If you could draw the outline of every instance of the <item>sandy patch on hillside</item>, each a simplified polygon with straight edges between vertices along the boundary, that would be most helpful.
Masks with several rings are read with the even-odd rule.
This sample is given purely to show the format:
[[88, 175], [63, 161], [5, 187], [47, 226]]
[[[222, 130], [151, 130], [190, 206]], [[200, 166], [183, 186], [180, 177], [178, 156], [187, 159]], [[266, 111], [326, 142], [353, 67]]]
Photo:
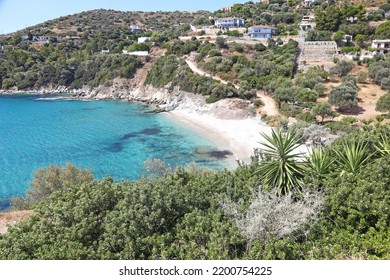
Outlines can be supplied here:
[[23, 211], [19, 211], [9, 212], [0, 213], [0, 234], [3, 234], [7, 232], [8, 228], [13, 226], [24, 220], [28, 218], [32, 215], [33, 211], [27, 210]]
[[[358, 82], [358, 108], [352, 110], [346, 114], [342, 114], [342, 116], [353, 116], [359, 119], [373, 119], [377, 116], [383, 114], [375, 110], [376, 104], [379, 98], [387, 92], [380, 88], [380, 86], [375, 84], [369, 83], [362, 84]], [[324, 102], [328, 101], [328, 96], [332, 87], [340, 86], [340, 82], [329, 82], [324, 84], [327, 90], [324, 95], [317, 100], [317, 102]]]

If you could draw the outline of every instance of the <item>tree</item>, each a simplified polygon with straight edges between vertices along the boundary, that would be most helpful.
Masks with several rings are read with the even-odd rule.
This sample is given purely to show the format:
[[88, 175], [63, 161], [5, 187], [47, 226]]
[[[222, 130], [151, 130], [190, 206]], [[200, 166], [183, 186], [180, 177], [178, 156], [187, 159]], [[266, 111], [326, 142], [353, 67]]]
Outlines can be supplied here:
[[218, 48], [222, 49], [220, 48], [226, 48], [229, 46], [226, 43], [226, 39], [222, 37], [220, 37], [220, 36], [216, 38], [216, 46], [217, 44]]
[[390, 20], [388, 20], [383, 23], [382, 23], [376, 28], [375, 35], [376, 39], [386, 39], [390, 38]]
[[333, 36], [333, 40], [338, 44], [340, 43], [343, 38], [343, 37], [345, 34], [345, 32], [344, 32], [340, 30], [336, 32]]
[[324, 118], [333, 115], [333, 112], [331, 106], [328, 102], [324, 102], [326, 103], [320, 103], [313, 107], [312, 110], [312, 115], [315, 116], [320, 116], [321, 118], [321, 123], [323, 123]]
[[263, 186], [270, 189], [275, 189], [279, 195], [300, 192], [302, 184], [301, 180], [304, 175], [304, 167], [302, 162], [299, 162], [299, 159], [302, 159], [302, 154], [298, 151], [300, 136], [294, 131], [284, 132], [280, 130], [276, 131], [272, 130], [271, 136], [262, 133], [265, 141], [261, 143], [263, 147], [261, 150], [267, 160], [260, 164], [259, 169], [256, 173], [261, 175]]
[[343, 84], [339, 86], [332, 88], [332, 89], [329, 96], [329, 100], [328, 100], [331, 105], [333, 105], [337, 106], [339, 111], [343, 111], [356, 107], [358, 102], [356, 97], [357, 93], [357, 91], [355, 87], [348, 86]]
[[47, 168], [40, 168], [33, 173], [33, 179], [30, 183], [31, 188], [27, 190], [25, 197], [13, 199], [12, 203], [15, 208], [20, 209], [26, 209], [30, 208], [37, 203], [43, 201], [54, 192], [61, 190], [65, 190], [71, 187], [76, 186], [93, 181], [93, 176], [91, 171], [86, 169], [78, 168], [74, 165], [68, 162], [64, 167], [61, 166], [51, 165]]
[[315, 10], [315, 21], [317, 25], [316, 27], [318, 30], [337, 31], [339, 27], [342, 22], [342, 13], [340, 9], [337, 5], [330, 5], [324, 10], [323, 10], [319, 8]]
[[355, 41], [359, 46], [363, 48], [365, 45], [364, 46], [365, 36], [361, 34], [357, 34], [355, 37]]
[[339, 60], [336, 65], [330, 69], [331, 74], [335, 74], [341, 77], [347, 75], [353, 68], [353, 61]]
[[387, 113], [390, 113], [390, 93], [387, 93], [379, 98], [376, 105], [376, 111]]
[[390, 90], [390, 78], [388, 77], [384, 77], [381, 81], [381, 88], [386, 90]]

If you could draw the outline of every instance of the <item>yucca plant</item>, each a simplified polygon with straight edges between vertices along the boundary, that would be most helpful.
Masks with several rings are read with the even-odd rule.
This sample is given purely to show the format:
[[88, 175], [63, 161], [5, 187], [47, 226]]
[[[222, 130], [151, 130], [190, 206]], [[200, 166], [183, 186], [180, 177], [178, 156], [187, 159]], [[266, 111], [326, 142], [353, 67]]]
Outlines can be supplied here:
[[270, 189], [276, 189], [279, 195], [300, 191], [304, 174], [304, 166], [302, 154], [298, 151], [300, 136], [294, 131], [289, 131], [285, 132], [272, 130], [272, 134], [270, 136], [263, 133], [262, 135], [266, 141], [262, 142], [262, 152], [267, 160], [261, 163], [259, 169], [256, 173], [261, 175], [263, 186]]
[[325, 152], [322, 147], [319, 147], [311, 152], [310, 156], [307, 157], [307, 162], [309, 170], [315, 175], [320, 178], [329, 173], [330, 171], [331, 166], [334, 161], [334, 160], [330, 158], [329, 153]]
[[345, 141], [342, 144], [342, 150], [335, 150], [337, 156], [337, 160], [340, 165], [341, 169], [341, 175], [346, 174], [344, 173], [357, 174], [360, 169], [371, 157], [367, 152], [367, 144], [360, 143], [354, 140], [349, 142]]
[[381, 136], [381, 140], [380, 140], [378, 145], [375, 145], [375, 147], [379, 154], [383, 157], [388, 156], [386, 157], [390, 156], [390, 142], [386, 135], [382, 134]]

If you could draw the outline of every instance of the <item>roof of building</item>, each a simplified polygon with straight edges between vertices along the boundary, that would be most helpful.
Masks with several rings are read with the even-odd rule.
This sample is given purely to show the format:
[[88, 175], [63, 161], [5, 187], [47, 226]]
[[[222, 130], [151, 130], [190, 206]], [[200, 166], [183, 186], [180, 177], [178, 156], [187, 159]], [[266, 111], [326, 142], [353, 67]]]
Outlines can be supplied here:
[[386, 42], [390, 42], [390, 39], [377, 39], [373, 40], [373, 43]]
[[235, 17], [232, 17], [228, 18], [219, 18], [216, 20], [231, 20], [234, 19], [243, 20], [245, 19]]
[[270, 29], [278, 29], [276, 28], [271, 26], [261, 25], [255, 25], [250, 27], [251, 28], [255, 28]]

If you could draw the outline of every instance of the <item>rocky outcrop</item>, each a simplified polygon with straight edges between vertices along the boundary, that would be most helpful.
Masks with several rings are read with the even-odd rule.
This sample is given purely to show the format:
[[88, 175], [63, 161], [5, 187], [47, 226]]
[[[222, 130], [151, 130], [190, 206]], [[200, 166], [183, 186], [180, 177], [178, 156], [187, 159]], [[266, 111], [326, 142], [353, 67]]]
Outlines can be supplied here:
[[152, 86], [138, 84], [133, 80], [118, 78], [113, 80], [111, 85], [103, 85], [93, 88], [86, 86], [80, 89], [74, 89], [70, 90], [63, 86], [50, 86], [22, 92], [26, 93], [53, 94], [68, 93], [70, 98], [82, 100], [126, 100], [130, 102], [141, 102], [156, 106], [155, 112], [171, 111], [177, 109], [184, 109], [195, 112], [210, 114], [218, 118], [225, 119], [240, 119], [252, 116], [250, 102], [240, 99], [234, 98], [221, 100], [212, 104], [207, 104], [203, 95], [180, 91], [179, 89], [169, 90], [169, 85], [162, 88], [155, 88]]
[[131, 80], [121, 79], [114, 79], [112, 86], [101, 86], [91, 89], [87, 87], [77, 90], [70, 91], [76, 99], [101, 100], [126, 100], [132, 102], [141, 102], [156, 106], [155, 112], [171, 111], [177, 109], [184, 109], [200, 113], [206, 113], [211, 114], [218, 118], [225, 119], [240, 119], [252, 116], [250, 108], [250, 102], [240, 99], [234, 98], [221, 100], [212, 104], [205, 103], [205, 97], [199, 94], [194, 94], [178, 90], [180, 89], [169, 90], [169, 85], [162, 88], [155, 88], [152, 86], [134, 85]]

